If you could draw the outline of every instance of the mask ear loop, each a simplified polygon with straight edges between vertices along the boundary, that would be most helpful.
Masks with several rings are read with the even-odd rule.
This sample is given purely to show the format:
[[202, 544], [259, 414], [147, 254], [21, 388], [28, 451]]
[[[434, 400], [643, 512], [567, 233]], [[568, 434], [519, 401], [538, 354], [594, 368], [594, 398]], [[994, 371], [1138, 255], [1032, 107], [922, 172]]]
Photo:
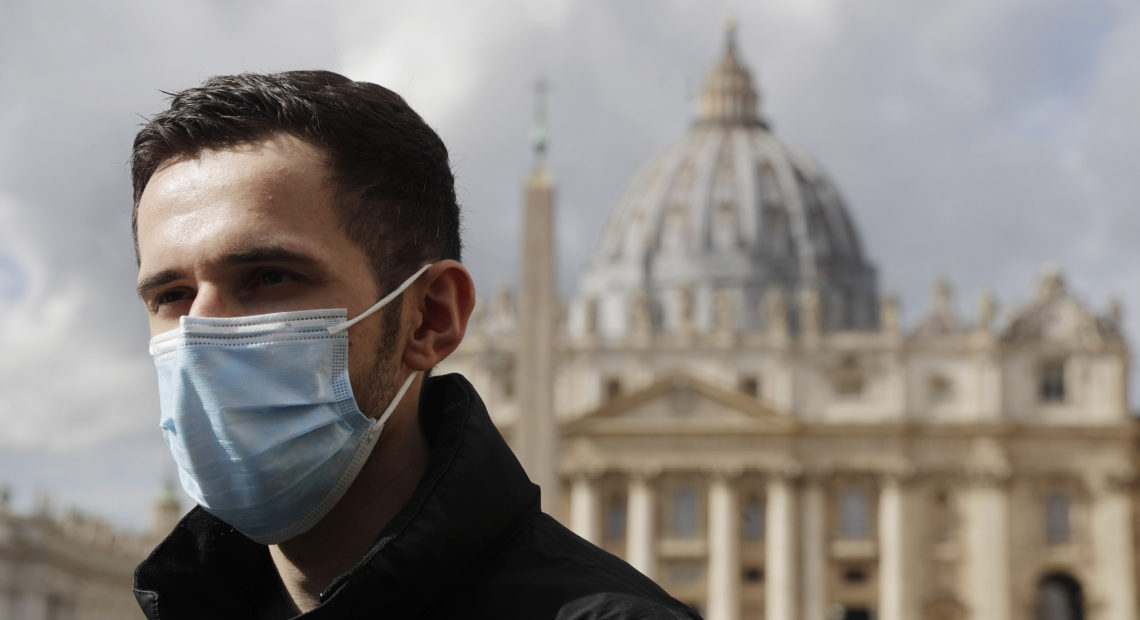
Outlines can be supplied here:
[[376, 420], [375, 425], [378, 427], [383, 427], [387, 420], [394, 412], [413, 382], [419, 372], [412, 372], [403, 384], [380, 417]]
[[411, 276], [404, 281], [394, 290], [375, 304], [352, 319], [331, 327], [326, 328], [329, 334], [335, 334], [345, 330], [374, 313], [390, 302], [402, 293], [422, 275], [432, 264], [429, 263], [424, 265]]

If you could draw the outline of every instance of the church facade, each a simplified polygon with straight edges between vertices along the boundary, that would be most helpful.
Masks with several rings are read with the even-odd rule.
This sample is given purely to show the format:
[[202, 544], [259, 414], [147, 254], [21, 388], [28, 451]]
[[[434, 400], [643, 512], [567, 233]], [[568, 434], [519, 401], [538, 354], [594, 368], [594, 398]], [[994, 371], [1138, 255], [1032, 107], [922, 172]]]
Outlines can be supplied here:
[[60, 514], [52, 508], [50, 499], [44, 496], [34, 512], [26, 514], [14, 510], [10, 504], [8, 490], [0, 487], [0, 620], [118, 620], [144, 617], [132, 593], [134, 568], [173, 527], [182, 513], [171, 483], [167, 484], [152, 507], [150, 531], [143, 534], [118, 530], [110, 523], [73, 509]]
[[697, 116], [686, 135], [643, 167], [615, 208], [573, 300], [559, 301], [554, 286], [553, 183], [540, 155], [527, 185], [520, 290], [478, 307], [463, 346], [440, 368], [470, 377], [543, 493], [544, 507], [583, 536], [625, 559], [711, 620], [932, 620], [1137, 619], [1137, 423], [1128, 410], [1128, 354], [1117, 305], [1099, 314], [1075, 297], [1057, 270], [1040, 273], [1036, 294], [999, 318], [995, 299], [983, 295], [971, 316], [958, 316], [949, 285], [937, 284], [930, 315], [904, 327], [896, 301], [879, 297], [876, 270], [867, 258], [850, 211], [818, 163], [776, 137], [760, 113], [759, 96], [730, 29], [723, 53], [706, 78]]

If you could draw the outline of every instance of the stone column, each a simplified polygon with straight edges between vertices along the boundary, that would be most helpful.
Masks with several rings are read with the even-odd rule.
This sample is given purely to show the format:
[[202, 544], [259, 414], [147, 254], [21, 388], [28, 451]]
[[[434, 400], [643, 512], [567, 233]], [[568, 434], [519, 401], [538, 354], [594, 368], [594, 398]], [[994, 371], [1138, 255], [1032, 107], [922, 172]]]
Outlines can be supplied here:
[[802, 569], [800, 573], [803, 618], [807, 620], [824, 620], [827, 616], [827, 537], [826, 526], [827, 511], [823, 475], [814, 474], [805, 477], [802, 492], [801, 518], [800, 522], [802, 526], [801, 546]]
[[794, 620], [798, 618], [796, 600], [796, 552], [795, 507], [793, 483], [793, 475], [789, 472], [775, 472], [770, 476], [767, 486], [766, 511], [765, 564], [766, 582], [765, 605], [765, 618], [772, 620]]
[[879, 580], [880, 584], [879, 605], [880, 612], [878, 616], [881, 620], [906, 620], [919, 617], [919, 611], [914, 602], [917, 598], [913, 595], [917, 586], [914, 573], [915, 567], [908, 553], [914, 553], [912, 530], [914, 524], [910, 484], [912, 478], [910, 472], [890, 472], [882, 477], [879, 511]]
[[737, 477], [734, 472], [719, 471], [713, 473], [709, 490], [709, 550], [707, 620], [737, 620], [740, 616], [741, 603], [740, 596], [740, 537], [739, 526], [741, 518], [738, 498], [734, 483]]
[[1103, 606], [1098, 617], [1102, 620], [1134, 620], [1138, 617], [1136, 601], [1135, 559], [1133, 555], [1132, 519], [1130, 498], [1131, 484], [1130, 476], [1114, 475], [1106, 478], [1102, 484], [1096, 486], [1091, 509], [1091, 529], [1096, 566], [1095, 572], [1096, 588], [1101, 594]]
[[600, 544], [601, 539], [600, 530], [600, 520], [599, 497], [597, 485], [597, 476], [592, 472], [579, 472], [573, 477], [571, 489], [571, 529], [581, 537], [595, 544]]
[[655, 507], [653, 483], [653, 476], [646, 472], [631, 472], [628, 492], [627, 547], [628, 558], [631, 565], [650, 578], [654, 578], [656, 570], [655, 537]]
[[965, 587], [963, 593], [966, 598], [971, 618], [990, 620], [1008, 620], [1012, 619], [1010, 560], [1008, 472], [976, 472], [968, 475], [968, 485], [963, 498], [963, 507], [965, 542]]

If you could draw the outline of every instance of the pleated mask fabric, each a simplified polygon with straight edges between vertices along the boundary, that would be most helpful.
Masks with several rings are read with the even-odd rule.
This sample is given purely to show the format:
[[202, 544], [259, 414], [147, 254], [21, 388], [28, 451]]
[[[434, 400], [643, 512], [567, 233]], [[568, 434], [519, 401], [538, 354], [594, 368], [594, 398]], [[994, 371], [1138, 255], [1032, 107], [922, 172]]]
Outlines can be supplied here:
[[359, 410], [349, 381], [347, 328], [381, 308], [409, 287], [430, 265], [425, 265], [385, 298], [350, 321], [346, 309], [305, 310], [241, 317], [181, 317], [178, 328], [154, 337], [149, 344], [158, 377], [162, 432], [176, 463], [182, 488], [202, 507], [262, 545], [280, 543], [306, 531], [322, 519], [343, 496], [370, 455], [386, 423], [418, 373], [411, 372], [379, 418], [368, 418]]

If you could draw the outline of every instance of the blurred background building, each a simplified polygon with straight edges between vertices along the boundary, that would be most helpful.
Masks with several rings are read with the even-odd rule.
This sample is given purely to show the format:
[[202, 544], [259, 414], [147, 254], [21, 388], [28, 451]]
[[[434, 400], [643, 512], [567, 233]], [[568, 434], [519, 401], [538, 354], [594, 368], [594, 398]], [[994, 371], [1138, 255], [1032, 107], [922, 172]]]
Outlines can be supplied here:
[[43, 496], [33, 514], [19, 514], [11, 509], [7, 490], [0, 490], [0, 620], [118, 620], [143, 617], [132, 593], [134, 568], [171, 529], [183, 514], [172, 485], [168, 483], [153, 505], [150, 531], [142, 534], [117, 529], [108, 522], [72, 509], [60, 514], [54, 510], [50, 498]]
[[685, 136], [647, 163], [618, 202], [572, 300], [559, 301], [555, 282], [554, 183], [545, 163], [546, 140], [540, 103], [535, 165], [525, 189], [520, 292], [503, 291], [478, 307], [465, 342], [442, 368], [469, 376], [543, 492], [544, 506], [584, 537], [621, 556], [711, 620], [749, 619], [862, 620], [1137, 619], [1136, 422], [1127, 408], [1128, 351], [1121, 332], [1119, 304], [1098, 313], [1074, 296], [1056, 267], [1042, 270], [1035, 295], [1001, 312], [993, 295], [982, 295], [971, 316], [959, 316], [949, 283], [935, 284], [931, 312], [914, 325], [902, 326], [897, 301], [883, 297], [851, 212], [819, 164], [774, 135], [730, 25], [721, 56], [707, 74], [695, 119]]

